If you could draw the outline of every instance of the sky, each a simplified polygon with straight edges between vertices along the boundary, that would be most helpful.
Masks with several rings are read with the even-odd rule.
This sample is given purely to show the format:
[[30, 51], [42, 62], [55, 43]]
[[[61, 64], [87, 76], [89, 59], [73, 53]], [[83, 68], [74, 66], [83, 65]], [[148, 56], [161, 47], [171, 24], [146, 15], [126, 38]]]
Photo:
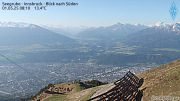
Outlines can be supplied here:
[[[109, 26], [117, 23], [121, 23], [126, 24], [124, 23], [136, 24], [138, 23], [147, 25], [154, 24], [158, 22], [173, 23], [180, 22], [180, 1], [178, 0], [0, 0], [0, 21], [3, 22], [22, 22], [35, 24], [40, 25], [51, 25], [72, 26], [76, 27], [83, 26], [94, 27], [105, 26]], [[14, 2], [25, 3], [23, 2], [30, 3], [32, 2], [37, 3], [42, 2], [46, 8], [46, 10], [35, 10], [34, 7], [36, 6], [31, 6], [31, 10], [2, 10], [3, 4], [2, 6], [2, 2], [7, 3], [16, 3]], [[78, 5], [76, 6], [47, 6], [44, 4], [47, 2], [61, 3], [64, 2], [71, 2], [78, 3]], [[170, 15], [169, 10], [173, 1], [174, 1], [179, 11], [176, 17], [173, 21]]]

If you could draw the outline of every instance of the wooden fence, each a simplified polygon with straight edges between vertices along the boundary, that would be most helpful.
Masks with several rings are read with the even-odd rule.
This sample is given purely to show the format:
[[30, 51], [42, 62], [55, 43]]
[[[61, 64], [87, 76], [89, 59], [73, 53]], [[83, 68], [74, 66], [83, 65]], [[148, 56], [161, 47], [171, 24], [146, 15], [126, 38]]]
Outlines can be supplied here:
[[107, 92], [95, 97], [88, 100], [86, 101], [93, 101], [91, 100], [98, 101], [136, 101], [136, 97], [139, 91], [138, 92], [139, 82], [139, 78], [129, 71], [126, 75], [119, 80], [113, 83], [116, 85], [116, 86], [108, 91]]

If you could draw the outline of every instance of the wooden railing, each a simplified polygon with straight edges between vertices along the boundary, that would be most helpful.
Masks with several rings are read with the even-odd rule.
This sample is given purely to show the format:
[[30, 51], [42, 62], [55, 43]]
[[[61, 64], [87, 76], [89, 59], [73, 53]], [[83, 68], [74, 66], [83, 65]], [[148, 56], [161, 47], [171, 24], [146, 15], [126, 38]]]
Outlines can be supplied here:
[[119, 80], [113, 83], [116, 85], [116, 86], [105, 93], [102, 94], [88, 100], [86, 101], [93, 101], [91, 100], [98, 101], [136, 101], [136, 97], [138, 93], [139, 82], [139, 78], [129, 71], [126, 75]]

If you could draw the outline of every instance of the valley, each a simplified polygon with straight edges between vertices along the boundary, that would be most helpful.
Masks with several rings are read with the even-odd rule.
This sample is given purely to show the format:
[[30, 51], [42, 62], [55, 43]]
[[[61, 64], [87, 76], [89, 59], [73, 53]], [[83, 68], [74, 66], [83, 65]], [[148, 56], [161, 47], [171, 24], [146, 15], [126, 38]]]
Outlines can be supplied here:
[[[2, 54], [0, 58], [0, 75], [1, 79], [0, 84], [0, 98], [4, 100], [13, 99], [17, 98], [18, 99], [28, 97], [37, 93], [40, 89], [44, 87], [50, 83], [56, 83], [80, 80], [84, 81], [93, 80], [93, 79], [111, 83], [117, 80], [123, 76], [129, 70], [136, 74], [153, 68], [166, 63], [179, 59], [180, 53], [179, 43], [179, 39], [178, 30], [173, 31], [170, 26], [164, 29], [163, 27], [148, 28], [140, 26], [137, 32], [127, 34], [120, 38], [116, 36], [109, 37], [107, 33], [107, 38], [105, 38], [97, 36], [97, 38], [93, 37], [88, 39], [89, 36], [83, 36], [83, 38], [79, 38], [72, 36], [75, 38], [70, 38], [53, 32], [35, 25], [25, 25], [26, 27], [19, 28], [20, 25], [17, 24], [14, 28], [8, 27], [9, 28], [4, 27], [0, 28], [1, 34], [2, 36], [0, 42], [0, 54]], [[109, 32], [117, 30], [116, 35], [120, 29], [130, 26], [132, 27], [131, 32], [133, 28], [137, 28], [137, 25], [127, 25], [117, 24], [107, 28]], [[166, 40], [170, 35], [172, 39]], [[100, 31], [101, 35], [106, 27], [104, 27], [102, 32]], [[175, 24], [174, 26], [179, 26], [179, 24]], [[163, 33], [165, 29], [167, 33]], [[16, 40], [9, 40], [11, 39], [18, 39]], [[101, 28], [98, 28], [99, 31]], [[11, 32], [15, 31], [15, 33]], [[8, 35], [4, 34], [7, 33]]]
[[[130, 70], [134, 72], [135, 73], [140, 73], [144, 71], [155, 67], [154, 66], [153, 64], [146, 65], [148, 64], [134, 64], [134, 66], [115, 67], [103, 65], [98, 65], [90, 63], [55, 63], [47, 64], [37, 63], [35, 64], [21, 64], [20, 66], [24, 67], [22, 69], [16, 66], [11, 65], [9, 66], [0, 66], [1, 70], [0, 75], [2, 77], [1, 80], [0, 90], [1, 90], [8, 93], [0, 93], [1, 95], [15, 97], [26, 97], [32, 94], [36, 94], [39, 90], [45, 86], [50, 83], [55, 83], [71, 81], [77, 80], [86, 81], [94, 79], [96, 80], [100, 80], [104, 82], [113, 82], [117, 80], [123, 76], [126, 72]], [[11, 92], [15, 92], [16, 93], [11, 93]], [[142, 67], [139, 66], [142, 65]]]

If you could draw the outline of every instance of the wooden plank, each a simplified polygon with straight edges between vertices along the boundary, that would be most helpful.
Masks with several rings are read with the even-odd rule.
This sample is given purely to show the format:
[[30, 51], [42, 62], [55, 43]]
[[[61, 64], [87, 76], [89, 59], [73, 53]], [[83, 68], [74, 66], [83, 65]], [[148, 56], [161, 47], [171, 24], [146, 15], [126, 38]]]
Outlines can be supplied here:
[[139, 78], [135, 75], [133, 73], [129, 72], [132, 76], [133, 74], [133, 78], [134, 76], [139, 82]]
[[134, 82], [138, 84], [139, 82], [134, 78], [128, 74], [128, 77]]
[[125, 76], [124, 74], [124, 77], [119, 80], [118, 80], [115, 82], [114, 83], [116, 86], [110, 90], [105, 93], [95, 97], [88, 100], [86, 101], [92, 101], [90, 100], [99, 99], [96, 101], [128, 101], [126, 100], [131, 101], [135, 101], [136, 99], [136, 97], [138, 93], [138, 87], [137, 89], [139, 82], [139, 78], [129, 71], [128, 74], [127, 72]]

